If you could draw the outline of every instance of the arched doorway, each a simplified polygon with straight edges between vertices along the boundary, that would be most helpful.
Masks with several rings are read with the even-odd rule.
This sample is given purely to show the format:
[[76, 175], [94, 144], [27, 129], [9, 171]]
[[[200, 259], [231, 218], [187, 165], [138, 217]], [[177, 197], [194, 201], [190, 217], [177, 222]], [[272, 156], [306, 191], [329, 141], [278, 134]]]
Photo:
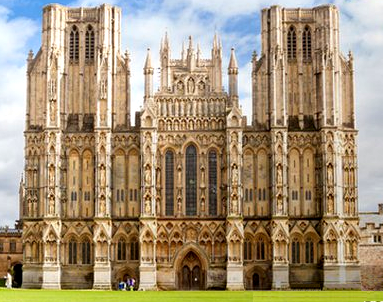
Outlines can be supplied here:
[[13, 286], [17, 288], [20, 288], [22, 285], [22, 264], [18, 263], [13, 266], [14, 277], [13, 275]]
[[189, 251], [184, 258], [180, 266], [181, 270], [179, 273], [179, 288], [182, 290], [200, 290], [204, 289], [205, 278], [200, 259], [193, 251]]
[[253, 290], [257, 290], [260, 289], [260, 277], [258, 273], [254, 273], [252, 277], [252, 286]]

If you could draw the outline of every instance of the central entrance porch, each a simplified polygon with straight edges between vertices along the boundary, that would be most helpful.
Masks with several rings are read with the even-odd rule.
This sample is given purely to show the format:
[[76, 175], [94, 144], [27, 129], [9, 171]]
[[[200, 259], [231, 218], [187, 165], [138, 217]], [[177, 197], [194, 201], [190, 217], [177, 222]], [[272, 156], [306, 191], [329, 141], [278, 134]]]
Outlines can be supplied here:
[[180, 267], [180, 271], [178, 272], [179, 278], [178, 277], [179, 283], [178, 289], [182, 290], [201, 290], [205, 289], [205, 272], [203, 269], [200, 258], [193, 251], [189, 251], [184, 258], [181, 263]]

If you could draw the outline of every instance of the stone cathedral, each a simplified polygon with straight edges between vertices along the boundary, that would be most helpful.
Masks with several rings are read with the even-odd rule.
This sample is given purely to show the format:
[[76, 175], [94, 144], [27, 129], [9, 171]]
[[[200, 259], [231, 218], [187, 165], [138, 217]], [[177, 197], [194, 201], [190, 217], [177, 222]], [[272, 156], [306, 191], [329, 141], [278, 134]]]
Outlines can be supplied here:
[[92, 8], [71, 8], [53, 4], [43, 8], [41, 48], [36, 54], [30, 51], [27, 62], [27, 103], [25, 131], [25, 178], [22, 188], [21, 210], [24, 249], [23, 286], [27, 288], [79, 288], [112, 289], [122, 280], [135, 277], [139, 289], [221, 289], [360, 288], [357, 170], [357, 153], [354, 104], [353, 58], [350, 52], [346, 58], [339, 49], [339, 12], [335, 6], [327, 5], [306, 9], [290, 9], [274, 6], [261, 11], [261, 53], [252, 55], [252, 115], [249, 124], [241, 111], [238, 89], [238, 64], [232, 48], [228, 70], [228, 90], [222, 87], [222, 45], [219, 37], [214, 35], [210, 59], [205, 59], [191, 37], [178, 58], [173, 58], [168, 35], [163, 36], [160, 48], [160, 81], [158, 89], [153, 93], [153, 66], [149, 49], [143, 70], [145, 86], [142, 110], [136, 114], [135, 126], [131, 125], [130, 53], [121, 51], [121, 9], [106, 4]]

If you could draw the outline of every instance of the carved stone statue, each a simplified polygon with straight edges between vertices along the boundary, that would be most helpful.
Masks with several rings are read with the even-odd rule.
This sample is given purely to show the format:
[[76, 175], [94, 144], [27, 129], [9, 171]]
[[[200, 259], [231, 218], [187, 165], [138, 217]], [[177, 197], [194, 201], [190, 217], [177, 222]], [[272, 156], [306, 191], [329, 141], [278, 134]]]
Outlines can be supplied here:
[[106, 201], [104, 196], [103, 195], [100, 199], [100, 215], [103, 216], [105, 215], [106, 209]]
[[144, 177], [145, 185], [147, 186], [151, 186], [151, 170], [150, 165], [147, 165], [145, 169]]
[[333, 196], [331, 195], [328, 196], [327, 205], [327, 210], [329, 214], [334, 214], [334, 203]]
[[190, 94], [194, 93], [195, 88], [195, 84], [193, 79], [191, 77], [188, 81], [188, 93], [192, 93]]
[[103, 165], [101, 165], [100, 170], [100, 186], [103, 188], [105, 188], [106, 184], [106, 173], [105, 166]]
[[177, 200], [177, 211], [180, 216], [182, 213], [182, 199], [180, 194], [179, 193]]
[[237, 194], [233, 192], [232, 197], [231, 195], [232, 211], [233, 214], [237, 214], [238, 212], [238, 198]]
[[178, 186], [182, 186], [182, 168], [180, 164], [177, 167], [177, 182]]
[[283, 211], [283, 202], [282, 197], [280, 194], [277, 198], [277, 211], [278, 213], [282, 213]]
[[201, 213], [205, 212], [205, 196], [202, 196], [201, 199], [201, 208], [200, 209]]
[[55, 100], [51, 100], [50, 103], [50, 110], [49, 108], [50, 114], [50, 120], [53, 124], [56, 120], [56, 102]]
[[277, 184], [278, 186], [282, 186], [283, 180], [282, 173], [282, 169], [281, 165], [278, 165], [277, 168]]
[[232, 168], [232, 185], [236, 187], [238, 186], [239, 177], [238, 173], [238, 169], [237, 165], [234, 164]]
[[159, 187], [161, 186], [161, 172], [160, 168], [157, 168], [156, 173], [156, 186]]
[[55, 186], [55, 167], [52, 165], [50, 165], [49, 170], [49, 186], [50, 188], [54, 188]]
[[328, 186], [332, 186], [333, 184], [333, 171], [331, 163], [327, 168], [327, 182]]
[[49, 200], [49, 214], [52, 215], [54, 214], [55, 210], [55, 197], [54, 195], [50, 195]]
[[201, 183], [200, 185], [202, 188], [206, 186], [205, 183], [205, 169], [204, 165], [201, 165], [200, 169], [201, 171]]
[[150, 194], [147, 194], [145, 198], [145, 213], [149, 215], [151, 214], [151, 198]]
[[31, 218], [33, 215], [33, 204], [31, 199], [28, 199], [28, 214]]
[[102, 99], [106, 99], [107, 97], [107, 79], [102, 79], [100, 82], [100, 98]]

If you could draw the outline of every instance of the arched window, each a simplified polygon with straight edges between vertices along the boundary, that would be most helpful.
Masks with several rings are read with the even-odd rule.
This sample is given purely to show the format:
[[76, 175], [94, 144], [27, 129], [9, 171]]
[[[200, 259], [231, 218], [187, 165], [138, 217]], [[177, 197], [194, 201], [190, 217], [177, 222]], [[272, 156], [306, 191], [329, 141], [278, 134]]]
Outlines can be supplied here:
[[68, 263], [71, 264], [77, 264], [77, 243], [73, 238], [69, 243], [69, 248]]
[[302, 43], [303, 57], [303, 61], [306, 62], [310, 61], [311, 59], [311, 31], [308, 25], [304, 29], [302, 36]]
[[69, 56], [69, 57], [72, 62], [77, 62], [79, 59], [79, 34], [78, 30], [76, 26], [73, 26], [71, 31], [70, 34]]
[[314, 246], [313, 242], [311, 238], [309, 238], [305, 243], [305, 262], [308, 263], [314, 263]]
[[300, 242], [295, 238], [292, 243], [292, 263], [300, 263]]
[[170, 216], [175, 214], [174, 213], [174, 154], [172, 151], [168, 150], [165, 155], [165, 192], [166, 199], [165, 210], [165, 214]]
[[82, 257], [82, 264], [90, 264], [91, 262], [91, 248], [90, 241], [87, 239], [81, 243]]
[[257, 245], [256, 258], [258, 260], [265, 260], [265, 243], [263, 238], [261, 237], [259, 237], [257, 241]]
[[247, 237], [244, 243], [244, 260], [252, 260], [252, 244], [250, 239], [248, 238]]
[[210, 151], [209, 154], [209, 215], [217, 215], [217, 153], [214, 151]]
[[139, 258], [139, 245], [137, 239], [135, 239], [130, 242], [130, 260], [138, 260]]
[[186, 182], [186, 216], [192, 216], [197, 214], [197, 154], [196, 149], [194, 145], [189, 145], [186, 150], [186, 168], [185, 172], [186, 172], [185, 178]]
[[89, 25], [86, 32], [85, 41], [85, 57], [86, 61], [93, 61], [94, 57], [94, 41], [95, 43], [94, 33], [93, 29], [91, 25]]
[[296, 58], [296, 32], [294, 27], [292, 26], [291, 26], [288, 31], [287, 38], [287, 45], [288, 59], [290, 59], [291, 60]]
[[117, 260], [126, 260], [126, 243], [124, 239], [120, 239], [118, 242], [117, 255]]

